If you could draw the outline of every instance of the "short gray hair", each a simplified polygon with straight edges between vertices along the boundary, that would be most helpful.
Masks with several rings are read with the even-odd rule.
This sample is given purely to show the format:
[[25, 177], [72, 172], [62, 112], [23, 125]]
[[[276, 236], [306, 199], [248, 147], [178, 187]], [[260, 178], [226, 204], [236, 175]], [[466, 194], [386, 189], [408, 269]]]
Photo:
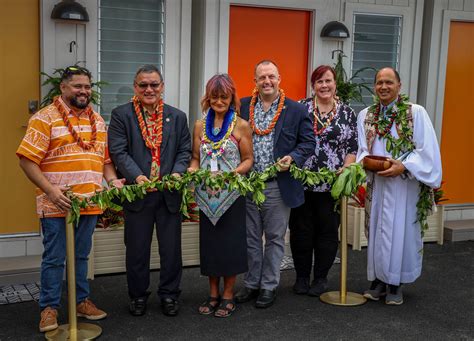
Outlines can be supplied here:
[[137, 71], [134, 78], [134, 83], [139, 74], [144, 73], [152, 73], [157, 72], [160, 77], [161, 82], [165, 81], [163, 79], [163, 77], [161, 71], [154, 65], [150, 64], [147, 64], [140, 66]]

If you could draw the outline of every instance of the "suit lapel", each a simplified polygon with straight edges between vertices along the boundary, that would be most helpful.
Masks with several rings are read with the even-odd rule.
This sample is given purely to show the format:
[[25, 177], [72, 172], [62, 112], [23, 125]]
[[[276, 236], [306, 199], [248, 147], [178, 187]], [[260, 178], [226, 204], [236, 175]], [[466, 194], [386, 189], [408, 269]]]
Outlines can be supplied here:
[[171, 112], [167, 106], [164, 106], [163, 111], [163, 121], [162, 138], [162, 142], [160, 154], [163, 155], [165, 150], [167, 146], [171, 131], [172, 121]]
[[276, 145], [283, 126], [283, 123], [285, 119], [287, 110], [287, 107], [286, 100], [282, 110], [282, 111], [275, 127], [274, 146], [275, 147]]

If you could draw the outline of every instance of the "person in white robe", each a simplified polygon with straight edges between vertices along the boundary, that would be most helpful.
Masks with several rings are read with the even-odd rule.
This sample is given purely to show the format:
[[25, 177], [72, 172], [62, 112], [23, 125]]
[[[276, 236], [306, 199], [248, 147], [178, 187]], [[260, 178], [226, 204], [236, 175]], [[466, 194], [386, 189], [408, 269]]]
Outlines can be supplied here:
[[[440, 187], [442, 172], [439, 145], [430, 119], [425, 109], [421, 105], [411, 104], [411, 116], [413, 133], [412, 140], [415, 148], [411, 151], [406, 151], [397, 159], [387, 150], [385, 135], [369, 133], [366, 119], [370, 108], [363, 109], [358, 115], [358, 141], [359, 145], [357, 161], [363, 163], [366, 155], [388, 156], [391, 165], [388, 169], [374, 173], [368, 171], [368, 193], [370, 204], [368, 215], [368, 260], [367, 273], [372, 285], [363, 295], [375, 301], [386, 295], [385, 303], [392, 305], [403, 304], [402, 283], [412, 283], [420, 276], [422, 268], [423, 244], [419, 222], [417, 220], [417, 205], [421, 183], [433, 188]], [[398, 102], [401, 83], [398, 73], [393, 68], [382, 68], [375, 76], [375, 91], [380, 101], [380, 115], [384, 112], [394, 113], [390, 108]], [[394, 138], [399, 139], [395, 121], [388, 129]]]

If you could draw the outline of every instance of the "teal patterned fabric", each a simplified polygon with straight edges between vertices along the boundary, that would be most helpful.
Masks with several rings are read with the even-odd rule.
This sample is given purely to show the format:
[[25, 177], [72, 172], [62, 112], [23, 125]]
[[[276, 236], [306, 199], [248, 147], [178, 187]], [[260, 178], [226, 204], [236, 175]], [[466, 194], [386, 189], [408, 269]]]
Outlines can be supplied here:
[[[205, 214], [214, 225], [216, 225], [219, 219], [236, 200], [240, 194], [236, 191], [229, 192], [229, 190], [213, 191], [205, 187], [205, 185], [200, 186], [195, 188], [195, 198], [200, 210]], [[219, 157], [217, 159], [218, 171], [227, 172], [234, 170], [240, 163], [240, 154], [238, 146], [238, 143], [232, 135], [231, 135], [224, 148], [224, 153]], [[211, 157], [205, 152], [204, 143], [201, 141], [200, 154], [200, 168], [205, 169], [211, 169]], [[211, 150], [210, 144], [207, 144], [207, 149]]]

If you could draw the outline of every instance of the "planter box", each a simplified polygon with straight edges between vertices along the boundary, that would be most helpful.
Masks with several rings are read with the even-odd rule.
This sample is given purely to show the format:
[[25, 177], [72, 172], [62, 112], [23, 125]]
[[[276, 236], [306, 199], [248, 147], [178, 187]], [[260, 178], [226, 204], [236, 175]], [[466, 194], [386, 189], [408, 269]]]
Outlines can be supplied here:
[[[367, 240], [365, 236], [365, 227], [364, 223], [365, 221], [364, 208], [356, 207], [352, 204], [348, 204], [347, 215], [348, 213], [348, 219], [347, 234], [348, 244], [352, 245], [352, 250], [361, 250], [361, 247], [367, 246]], [[436, 242], [441, 245], [443, 244], [444, 232], [444, 225], [445, 215], [444, 206], [440, 205], [437, 205], [437, 212], [433, 213], [427, 220], [429, 228], [425, 233], [423, 240], [425, 242]]]
[[436, 242], [440, 245], [443, 245], [444, 235], [445, 208], [443, 205], [437, 205], [437, 211], [430, 216], [428, 216], [427, 222], [429, 227], [424, 236], [423, 241], [426, 242]]
[[352, 245], [352, 249], [360, 251], [363, 246], [367, 246], [367, 239], [365, 235], [365, 208], [357, 207], [351, 204], [347, 204], [347, 240], [348, 244]]
[[[111, 229], [96, 229], [94, 234], [93, 243], [93, 248], [89, 257], [89, 278], [93, 278], [93, 275], [125, 272], [125, 259], [124, 230], [123, 226], [119, 226]], [[183, 266], [199, 265], [199, 223], [194, 223], [186, 222], [182, 224], [182, 250]], [[155, 231], [152, 242], [151, 248], [150, 269], [160, 269], [160, 260], [158, 250], [158, 245]]]

